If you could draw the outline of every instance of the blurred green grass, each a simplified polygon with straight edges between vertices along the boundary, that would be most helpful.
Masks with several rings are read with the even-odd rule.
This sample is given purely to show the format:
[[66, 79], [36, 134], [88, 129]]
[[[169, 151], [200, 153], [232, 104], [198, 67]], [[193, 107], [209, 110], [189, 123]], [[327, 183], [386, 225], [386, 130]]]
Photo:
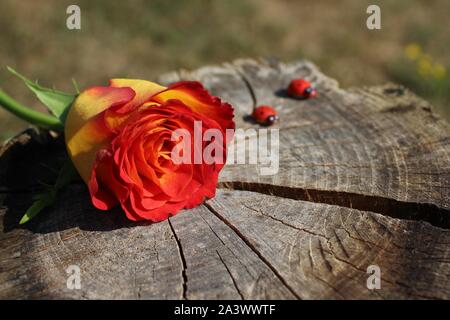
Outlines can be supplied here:
[[[129, 1], [49, 0], [31, 1], [1, 0], [0, 11], [4, 13], [0, 22], [0, 86], [20, 101], [40, 110], [44, 109], [18, 80], [13, 78], [4, 67], [9, 65], [42, 84], [73, 92], [71, 79], [75, 78], [81, 88], [96, 84], [103, 84], [111, 77], [131, 77], [151, 79], [162, 73], [179, 68], [193, 69], [203, 65], [228, 61], [241, 57], [276, 57], [285, 61], [303, 58], [311, 59], [327, 74], [339, 80], [342, 86], [371, 85], [391, 81], [401, 82], [434, 103], [441, 114], [450, 119], [449, 75], [437, 82], [422, 78], [415, 64], [405, 58], [405, 47], [412, 43], [418, 44], [433, 60], [448, 68], [450, 64], [448, 52], [450, 41], [447, 25], [450, 2], [446, 0], [425, 1], [417, 0], [354, 1], [252, 0], [192, 0], [188, 1], [138, 0]], [[27, 124], [0, 110], [0, 140], [4, 140], [24, 128]], [[66, 29], [66, 7], [71, 4], [79, 4], [82, 12], [82, 30], [72, 31]], [[382, 12], [382, 30], [371, 31], [366, 28], [366, 9], [369, 4], [379, 4]]]

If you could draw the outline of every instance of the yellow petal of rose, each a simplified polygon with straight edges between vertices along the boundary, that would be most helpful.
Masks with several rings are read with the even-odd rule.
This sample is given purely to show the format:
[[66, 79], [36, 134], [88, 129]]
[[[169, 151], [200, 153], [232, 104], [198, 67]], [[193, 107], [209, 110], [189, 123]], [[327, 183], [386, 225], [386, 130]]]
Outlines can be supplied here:
[[167, 88], [158, 84], [148, 81], [144, 80], [132, 79], [113, 79], [109, 81], [111, 87], [127, 87], [131, 88], [135, 91], [136, 95], [132, 100], [122, 107], [121, 107], [119, 112], [106, 112], [105, 116], [105, 120], [109, 127], [112, 128], [117, 127], [127, 119], [126, 115], [148, 101], [152, 96], [158, 93], [167, 89]]
[[154, 95], [167, 89], [166, 87], [160, 85], [153, 82], [143, 80], [131, 79], [114, 79], [110, 80], [110, 87], [130, 87], [135, 91], [136, 95], [133, 100], [128, 103], [125, 107], [130, 106], [134, 107], [139, 106], [145, 102], [146, 102]]
[[134, 91], [130, 88], [97, 87], [93, 87], [81, 93], [77, 98], [71, 108], [66, 119], [65, 130], [65, 135], [67, 150], [74, 164], [84, 181], [88, 183], [91, 173], [93, 163], [94, 163], [97, 151], [103, 147], [111, 134], [107, 127], [104, 124], [101, 114], [106, 110], [112, 106], [126, 103], [132, 100], [135, 95]]

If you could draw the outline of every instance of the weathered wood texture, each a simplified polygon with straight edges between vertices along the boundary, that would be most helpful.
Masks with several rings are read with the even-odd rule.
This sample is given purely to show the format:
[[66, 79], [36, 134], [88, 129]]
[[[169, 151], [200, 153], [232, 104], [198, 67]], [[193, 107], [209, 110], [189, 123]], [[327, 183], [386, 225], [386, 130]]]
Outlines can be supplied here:
[[[278, 175], [259, 176], [256, 165], [229, 165], [222, 172], [217, 196], [198, 208], [184, 211], [167, 221], [155, 224], [136, 224], [126, 221], [118, 208], [106, 214], [94, 209], [90, 204], [86, 187], [79, 183], [72, 184], [64, 193], [56, 205], [23, 228], [18, 227], [17, 222], [31, 201], [31, 191], [39, 188], [39, 181], [50, 181], [54, 173], [49, 169], [63, 154], [62, 142], [46, 134], [29, 130], [4, 146], [0, 154], [0, 171], [2, 199], [0, 245], [0, 298], [65, 298], [276, 299], [300, 299], [329, 298], [333, 299], [450, 298], [450, 129], [446, 123], [433, 114], [430, 105], [402, 87], [392, 84], [367, 88], [341, 89], [336, 82], [319, 72], [315, 66], [306, 61], [284, 64], [271, 61], [238, 60], [221, 66], [203, 68], [192, 72], [181, 71], [162, 76], [159, 81], [166, 83], [183, 79], [199, 79], [215, 94], [232, 103], [236, 110], [236, 123], [239, 128], [258, 127], [244, 120], [256, 104], [273, 104], [280, 112], [280, 166]], [[293, 77], [306, 77], [318, 87], [319, 97], [313, 100], [301, 101], [287, 98], [282, 91]], [[68, 290], [66, 269], [70, 264], [81, 267], [81, 290]], [[378, 265], [381, 269], [381, 290], [369, 290], [366, 285], [368, 265]]]

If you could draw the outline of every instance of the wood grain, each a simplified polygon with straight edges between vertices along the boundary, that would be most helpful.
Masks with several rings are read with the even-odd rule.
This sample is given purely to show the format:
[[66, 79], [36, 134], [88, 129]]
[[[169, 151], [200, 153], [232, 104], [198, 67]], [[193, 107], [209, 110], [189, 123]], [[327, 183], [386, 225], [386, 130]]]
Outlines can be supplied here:
[[[30, 129], [3, 146], [0, 152], [0, 226], [0, 298], [17, 299], [43, 298], [108, 299], [450, 299], [450, 126], [434, 114], [429, 104], [401, 86], [394, 84], [363, 88], [341, 89], [336, 81], [324, 75], [311, 63], [304, 60], [286, 64], [275, 61], [246, 59], [190, 71], [182, 70], [161, 76], [158, 81], [166, 84], [180, 80], [200, 80], [212, 93], [235, 105], [237, 128], [259, 128], [246, 118], [256, 105], [271, 104], [279, 110], [279, 172], [274, 175], [260, 175], [261, 164], [227, 165], [221, 174], [217, 196], [197, 208], [184, 211], [166, 221], [157, 224], [133, 223], [126, 220], [118, 208], [105, 213], [92, 208], [85, 185], [73, 182], [62, 194], [56, 205], [22, 228], [16, 224], [31, 201], [32, 193], [54, 179], [55, 173], [51, 168], [57, 166], [64, 156], [64, 147], [60, 138]], [[313, 100], [296, 100], [287, 97], [283, 90], [294, 77], [305, 77], [317, 87], [320, 96]], [[81, 290], [69, 290], [66, 284], [70, 264], [81, 268]], [[381, 268], [381, 290], [369, 290], [366, 285], [370, 264]], [[258, 134], [249, 134], [248, 140], [256, 139]]]

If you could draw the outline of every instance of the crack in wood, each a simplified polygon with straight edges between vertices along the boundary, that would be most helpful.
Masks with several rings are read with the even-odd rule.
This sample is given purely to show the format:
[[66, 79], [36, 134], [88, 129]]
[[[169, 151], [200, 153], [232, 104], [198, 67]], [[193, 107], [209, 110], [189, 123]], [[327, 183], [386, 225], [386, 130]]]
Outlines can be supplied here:
[[257, 100], [256, 95], [252, 86], [250, 82], [247, 78], [244, 73], [239, 70], [236, 66], [232, 66], [233, 69], [239, 77], [243, 82], [248, 90], [252, 100], [253, 108], [254, 110], [257, 106]]
[[310, 274], [316, 279], [321, 282], [335, 292], [340, 298], [345, 300], [346, 298], [339, 290], [339, 289], [332, 285], [333, 284], [329, 282], [313, 273]]
[[[410, 292], [411, 290], [412, 292], [410, 297], [409, 298], [413, 297], [430, 299], [431, 298], [421, 295], [413, 290], [415, 289], [414, 288], [400, 281], [396, 280], [391, 280], [383, 276], [380, 280], [394, 287], [399, 286]], [[325, 250], [323, 251], [333, 256], [334, 259], [349, 266], [356, 271], [361, 273], [365, 275], [367, 275], [367, 271], [360, 267], [354, 264], [347, 260], [343, 259], [338, 256], [333, 252], [331, 251]], [[375, 293], [377, 293], [377, 290], [374, 290]], [[437, 299], [443, 299], [441, 298], [434, 298]]]
[[[342, 241], [338, 235], [335, 229], [333, 229], [334, 237], [335, 238], [337, 243], [341, 250], [348, 259], [350, 258], [350, 256], [347, 250], [343, 244]], [[332, 248], [331, 241], [327, 240], [327, 244], [330, 248], [331, 251], [333, 251]]]
[[219, 219], [232, 230], [233, 230], [236, 235], [258, 256], [260, 260], [264, 262], [280, 281], [289, 291], [289, 292], [299, 300], [301, 300], [301, 298], [295, 291], [287, 282], [281, 275], [278, 271], [256, 248], [235, 226], [216, 210], [209, 204], [205, 202], [204, 205], [207, 208]]
[[325, 235], [318, 233], [312, 231], [307, 229], [296, 226], [286, 222], [283, 220], [275, 217], [262, 211], [263, 210], [257, 210], [243, 203], [241, 204], [246, 208], [259, 214], [272, 220], [282, 224], [293, 229], [315, 236], [323, 238], [327, 240], [329, 240]]
[[407, 202], [378, 196], [358, 194], [349, 192], [326, 190], [310, 189], [294, 187], [280, 186], [263, 183], [244, 182], [236, 181], [220, 182], [218, 188], [245, 191], [250, 191], [280, 197], [317, 203], [321, 203], [365, 211], [371, 212], [398, 219], [416, 221], [422, 221], [427, 222], [436, 227], [448, 230], [450, 229], [450, 210], [442, 208], [430, 203], [423, 203]]
[[235, 279], [230, 270], [224, 261], [222, 257], [218, 251], [217, 249], [216, 252], [216, 253], [227, 271], [231, 279], [234, 286], [242, 300], [246, 300], [245, 299], [239, 288]]
[[180, 258], [182, 266], [182, 271], [181, 273], [183, 281], [182, 288], [182, 299], [187, 300], [186, 292], [187, 290], [187, 281], [186, 268], [187, 270], [186, 264], [186, 260], [183, 251], [180, 239], [179, 239], [171, 222], [170, 218], [167, 220], [168, 222], [171, 230], [173, 234], [176, 241]]

